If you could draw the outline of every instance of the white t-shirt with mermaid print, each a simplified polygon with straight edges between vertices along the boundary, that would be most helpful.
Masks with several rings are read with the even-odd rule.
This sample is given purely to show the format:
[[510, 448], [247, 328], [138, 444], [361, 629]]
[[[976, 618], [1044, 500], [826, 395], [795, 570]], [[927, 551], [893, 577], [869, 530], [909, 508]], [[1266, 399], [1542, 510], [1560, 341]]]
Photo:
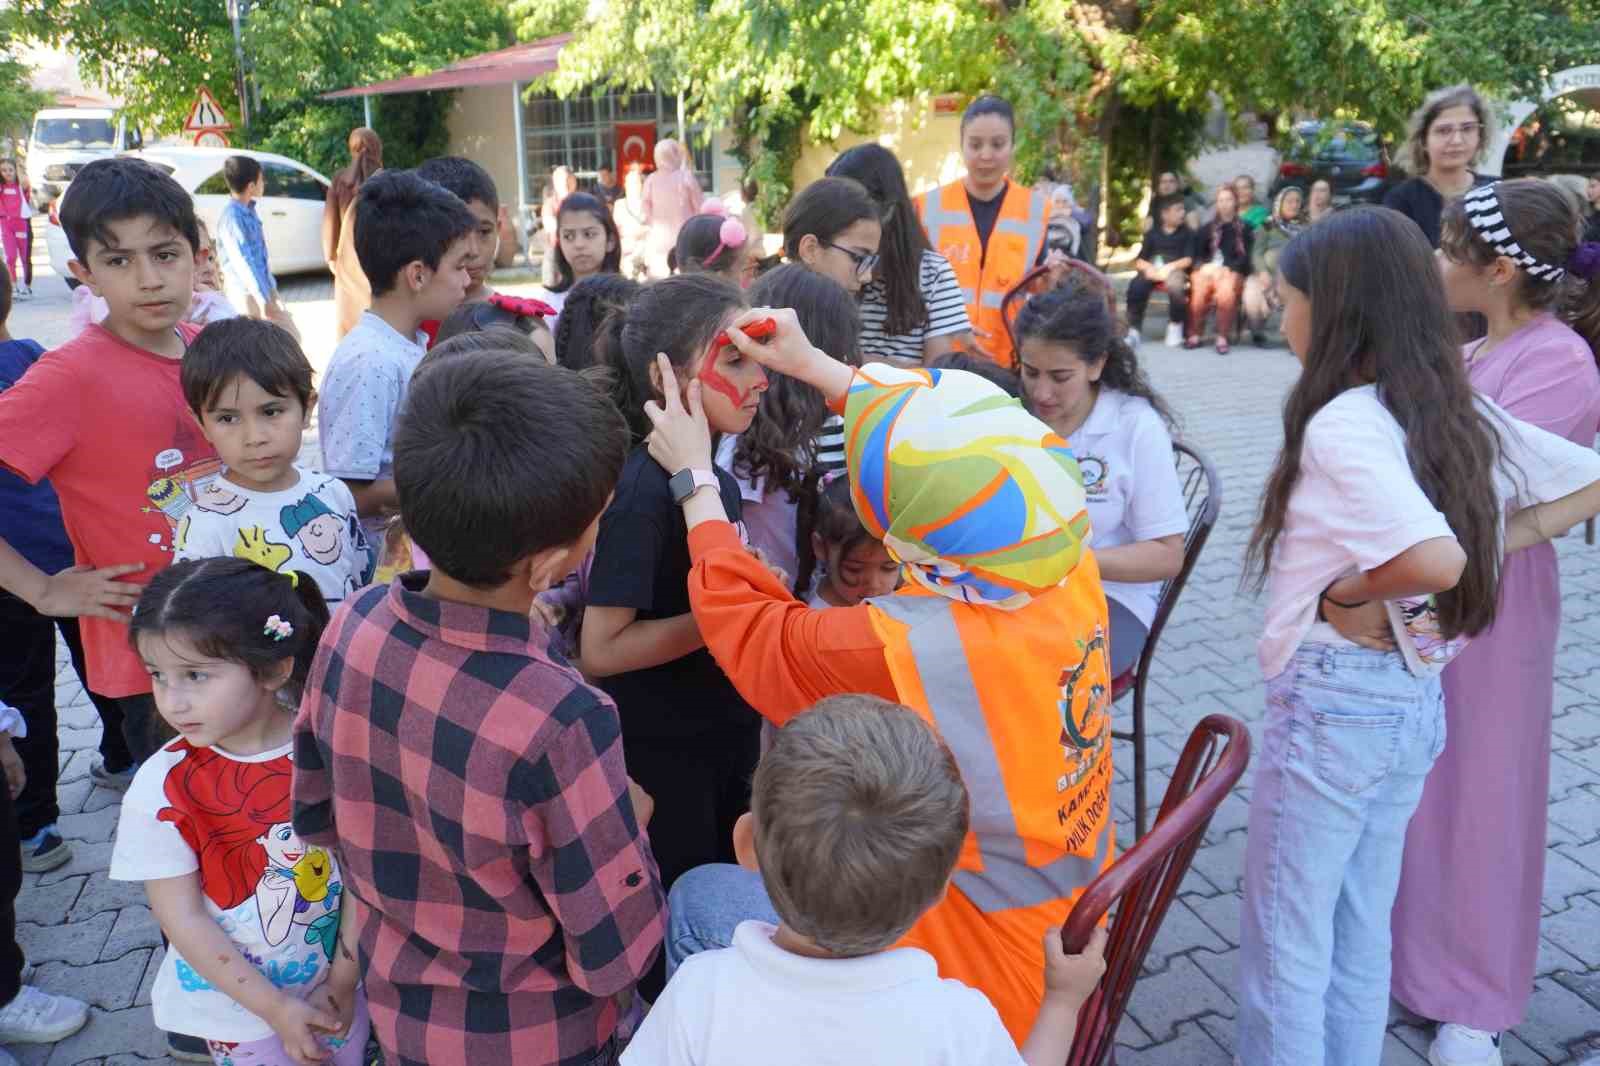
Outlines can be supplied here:
[[314, 579], [330, 607], [371, 582], [376, 563], [350, 490], [341, 479], [295, 466], [298, 481], [288, 489], [266, 493], [245, 488], [229, 480], [225, 472], [200, 491], [180, 523], [175, 538], [175, 560], [228, 556], [246, 558], [282, 573], [301, 571]]
[[[206, 911], [224, 930], [243, 956], [278, 988], [303, 999], [326, 978], [337, 943], [343, 878], [331, 852], [302, 843], [290, 823], [291, 744], [256, 755], [236, 756], [217, 748], [194, 748], [180, 738], [165, 745], [141, 765], [123, 801], [108, 876], [119, 881], [146, 881], [199, 873]], [[159, 1029], [225, 1042], [248, 1042], [272, 1037], [273, 1029], [204, 979], [169, 945], [152, 990], [154, 1020]]]

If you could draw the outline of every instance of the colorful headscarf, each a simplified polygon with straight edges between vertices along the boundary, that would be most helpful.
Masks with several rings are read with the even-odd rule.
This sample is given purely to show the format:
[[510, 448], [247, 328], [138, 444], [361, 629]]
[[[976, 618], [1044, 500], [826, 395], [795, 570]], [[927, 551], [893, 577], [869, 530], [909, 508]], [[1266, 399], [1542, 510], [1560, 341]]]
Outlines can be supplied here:
[[1067, 442], [996, 386], [974, 374], [952, 370], [909, 370], [874, 363], [858, 370], [845, 402], [846, 455], [856, 510], [868, 532], [879, 539], [913, 579], [941, 596], [1015, 610], [1066, 579], [1080, 560], [1089, 530], [1082, 476]]

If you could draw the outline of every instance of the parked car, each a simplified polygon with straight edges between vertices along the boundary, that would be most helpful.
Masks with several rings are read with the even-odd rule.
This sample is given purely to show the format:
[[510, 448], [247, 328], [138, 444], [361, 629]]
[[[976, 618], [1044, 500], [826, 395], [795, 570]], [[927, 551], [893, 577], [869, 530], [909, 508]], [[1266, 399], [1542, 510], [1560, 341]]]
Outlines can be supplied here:
[[[265, 176], [265, 193], [256, 203], [268, 250], [269, 262], [276, 275], [326, 269], [321, 244], [321, 222], [329, 180], [318, 172], [286, 156], [246, 149], [161, 146], [126, 154], [146, 160], [170, 173], [194, 198], [197, 213], [215, 233], [220, 211], [230, 196], [222, 171], [224, 161], [232, 155], [247, 155], [261, 162]], [[75, 288], [65, 263], [72, 257], [57, 217], [58, 201], [50, 213], [50, 224], [46, 228], [52, 267]]]
[[1399, 176], [1391, 166], [1388, 151], [1376, 130], [1368, 124], [1356, 122], [1328, 122], [1315, 120], [1300, 122], [1291, 130], [1280, 153], [1280, 166], [1268, 193], [1273, 200], [1284, 187], [1293, 186], [1308, 190], [1312, 183], [1320, 179], [1329, 181], [1335, 204], [1343, 205], [1354, 202], [1380, 203], [1391, 187], [1398, 183]]
[[27, 170], [34, 189], [35, 207], [42, 211], [62, 192], [80, 167], [93, 159], [143, 147], [143, 133], [111, 108], [81, 108], [60, 107], [43, 109], [35, 114], [28, 144]]

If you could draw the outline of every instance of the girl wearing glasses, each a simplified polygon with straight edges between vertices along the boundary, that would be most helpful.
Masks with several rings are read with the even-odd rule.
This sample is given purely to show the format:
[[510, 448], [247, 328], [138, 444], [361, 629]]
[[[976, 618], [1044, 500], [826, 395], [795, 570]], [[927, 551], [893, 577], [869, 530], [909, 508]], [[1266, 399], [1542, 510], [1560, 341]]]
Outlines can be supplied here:
[[1402, 151], [1403, 161], [1413, 177], [1390, 190], [1383, 204], [1414, 220], [1435, 249], [1440, 245], [1440, 222], [1445, 203], [1492, 179], [1477, 174], [1470, 168], [1480, 162], [1491, 131], [1489, 112], [1481, 96], [1469, 85], [1461, 84], [1433, 92], [1411, 118], [1409, 137]]
[[783, 218], [784, 251], [787, 258], [835, 281], [853, 295], [860, 293], [865, 285], [872, 280], [883, 230], [878, 209], [865, 187], [850, 178], [828, 177], [809, 184], [790, 204]]

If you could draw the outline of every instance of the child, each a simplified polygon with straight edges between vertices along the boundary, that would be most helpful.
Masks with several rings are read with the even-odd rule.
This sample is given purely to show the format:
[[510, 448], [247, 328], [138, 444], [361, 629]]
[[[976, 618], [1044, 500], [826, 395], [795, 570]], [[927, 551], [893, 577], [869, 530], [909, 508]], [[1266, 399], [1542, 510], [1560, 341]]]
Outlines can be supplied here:
[[6, 270], [15, 281], [13, 292], [18, 299], [31, 298], [32, 270], [32, 190], [20, 174], [15, 159], [0, 159], [0, 239], [3, 243]]
[[802, 546], [794, 592], [812, 607], [854, 606], [872, 597], [889, 595], [899, 586], [901, 568], [879, 539], [869, 535], [855, 512], [848, 476], [842, 469], [823, 475], [810, 508], [801, 507], [799, 534]]
[[772, 903], [771, 921], [747, 920], [737, 928], [730, 948], [697, 954], [679, 968], [621, 1059], [625, 1066], [754, 1063], [784, 1066], [831, 1062], [962, 1066], [1025, 1062], [1034, 1066], [1058, 1066], [1069, 1057], [1079, 1011], [1105, 971], [1103, 929], [1078, 957], [1064, 954], [1059, 927], [1043, 935], [1045, 995], [1020, 1056], [993, 1006], [973, 988], [939, 976], [931, 955], [896, 943], [948, 891], [969, 827], [969, 798], [954, 756], [913, 710], [867, 694], [825, 698], [778, 733], [755, 773], [751, 807], [734, 829], [739, 864], [759, 874]]
[[220, 211], [217, 233], [224, 287], [232, 304], [248, 317], [269, 319], [289, 331], [298, 342], [299, 335], [291, 317], [282, 303], [268, 261], [268, 250], [255, 202], [265, 192], [265, 171], [257, 159], [236, 154], [225, 161], [222, 174], [230, 192], [230, 198]]
[[202, 249], [196, 258], [194, 288], [194, 296], [186, 321], [203, 326], [211, 322], [239, 316], [239, 312], [235, 309], [222, 290], [222, 282], [215, 241], [203, 220], [196, 217]]
[[375, 565], [348, 487], [336, 477], [304, 470], [296, 461], [315, 400], [311, 365], [292, 336], [273, 324], [238, 317], [208, 326], [195, 340], [182, 362], [181, 381], [186, 399], [205, 436], [217, 450], [225, 469], [197, 499], [180, 526], [175, 559], [189, 559], [228, 555], [249, 559], [277, 572], [310, 574], [327, 602], [334, 605], [371, 581]]
[[[1555, 667], [1562, 599], [1555, 549], [1546, 543], [1509, 555], [1503, 563], [1498, 618], [1442, 672], [1448, 743], [1430, 774], [1408, 834], [1394, 917], [1394, 997], [1420, 1016], [1441, 1021], [1431, 1054], [1438, 1066], [1471, 1066], [1498, 1061], [1498, 1033], [1521, 1022], [1532, 991], [1542, 910]], [[1579, 217], [1562, 191], [1547, 182], [1523, 179], [1483, 187], [1445, 206], [1439, 254], [1444, 290], [1452, 311], [1486, 315], [1489, 335], [1464, 349], [1469, 384], [1517, 418], [1588, 447], [1600, 426], [1600, 244], [1579, 244]], [[1483, 766], [1493, 763], [1498, 788], [1481, 788]], [[1479, 827], [1468, 842], [1457, 834], [1462, 825]]]
[[572, 193], [562, 200], [557, 215], [556, 243], [554, 250], [555, 280], [545, 297], [559, 312], [567, 294], [578, 282], [601, 273], [616, 273], [620, 271], [621, 255], [620, 235], [611, 213], [599, 199], [587, 193]]
[[783, 218], [784, 252], [787, 258], [832, 279], [854, 296], [872, 279], [883, 232], [878, 208], [862, 185], [851, 178], [831, 177], [812, 182], [788, 205]]
[[546, 320], [555, 316], [554, 308], [540, 300], [508, 296], [496, 293], [483, 300], [462, 302], [442, 323], [437, 323], [431, 347], [466, 333], [494, 329], [509, 329], [529, 339], [541, 356], [549, 363], [556, 363], [553, 334]]
[[561, 366], [580, 371], [595, 365], [597, 354], [594, 350], [594, 342], [604, 320], [611, 314], [624, 308], [639, 290], [639, 283], [619, 274], [598, 274], [575, 284], [565, 295], [562, 311], [555, 328], [555, 360]]
[[354, 214], [356, 252], [373, 292], [372, 304], [335, 350], [323, 381], [320, 426], [320, 441], [324, 471], [345, 481], [355, 498], [368, 542], [380, 556], [380, 580], [385, 580], [386, 529], [398, 505], [392, 471], [395, 424], [413, 371], [425, 352], [425, 338], [419, 331], [423, 320], [444, 318], [461, 303], [467, 284], [468, 236], [476, 226], [475, 218], [455, 194], [405, 171], [383, 171], [366, 180], [358, 192]]
[[[1600, 509], [1600, 455], [1517, 421], [1474, 393], [1453, 343], [1450, 316], [1430, 247], [1420, 230], [1395, 211], [1362, 206], [1332, 215], [1301, 233], [1279, 256], [1285, 337], [1306, 368], [1285, 406], [1285, 446], [1267, 488], [1246, 562], [1269, 593], [1259, 654], [1269, 699], [1252, 798], [1244, 877], [1238, 1056], [1254, 1066], [1356, 1066], [1380, 1059], [1389, 1005], [1390, 927], [1406, 828], [1446, 737], [1439, 669], [1495, 618], [1505, 508], [1523, 508], [1509, 520], [1507, 548], [1529, 545]], [[1349, 611], [1358, 612], [1356, 641], [1339, 636]]]
[[142, 764], [122, 804], [109, 873], [116, 880], [143, 881], [152, 911], [169, 943], [150, 996], [156, 1023], [166, 1029], [205, 1038], [216, 1066], [250, 1062], [281, 1064], [330, 1060], [337, 1066], [356, 1066], [363, 1061], [368, 1025], [354, 950], [354, 922], [342, 918], [347, 897], [336, 856], [301, 841], [290, 822], [291, 732], [295, 706], [328, 614], [316, 585], [308, 576], [268, 571], [246, 559], [216, 558], [177, 563], [150, 582], [133, 615], [128, 636], [151, 676], [161, 717], [178, 736]]
[[760, 722], [705, 650], [688, 603], [689, 560], [677, 497], [700, 487], [714, 487], [736, 520], [741, 505], [735, 479], [708, 461], [675, 483], [650, 456], [643, 440], [648, 423], [643, 406], [663, 389], [656, 355], [663, 352], [684, 379], [706, 381], [706, 418], [715, 433], [740, 433], [750, 425], [768, 381], [763, 371], [729, 344], [721, 332], [745, 306], [738, 288], [709, 274], [675, 275], [642, 288], [621, 319], [596, 342], [615, 376], [617, 406], [631, 422], [638, 444], [628, 457], [600, 526], [581, 636], [582, 666], [617, 701], [629, 774], [660, 801], [652, 824], [651, 845], [668, 888], [680, 873], [703, 862], [731, 860], [731, 827], [748, 805], [748, 782], [757, 760]]
[[1135, 263], [1136, 276], [1128, 284], [1126, 306], [1130, 329], [1129, 342], [1134, 347], [1142, 337], [1143, 321], [1150, 296], [1158, 284], [1164, 286], [1168, 302], [1169, 321], [1163, 342], [1170, 348], [1182, 343], [1184, 326], [1188, 312], [1189, 271], [1195, 256], [1195, 235], [1185, 222], [1185, 204], [1181, 195], [1172, 195], [1160, 199], [1155, 206], [1157, 222], [1145, 235]]
[[1199, 347], [1203, 326], [1214, 305], [1216, 310], [1215, 346], [1218, 354], [1229, 354], [1231, 336], [1245, 278], [1250, 271], [1255, 230], [1238, 215], [1238, 203], [1233, 188], [1225, 185], [1217, 189], [1214, 218], [1195, 235], [1193, 245], [1195, 267], [1191, 276], [1192, 293], [1188, 308], [1189, 320], [1185, 349]]
[[358, 928], [374, 1030], [387, 1062], [557, 1064], [613, 1061], [618, 999], [650, 965], [661, 942], [664, 901], [654, 862], [630, 797], [613, 705], [550, 649], [548, 630], [529, 616], [537, 594], [572, 570], [589, 547], [627, 451], [626, 429], [603, 391], [566, 370], [492, 351], [443, 359], [415, 378], [396, 440], [395, 471], [405, 526], [432, 561], [432, 570], [363, 591], [346, 604], [322, 641], [296, 724], [295, 827], [308, 842], [335, 848], [352, 895], [362, 900]]
[[668, 266], [676, 273], [708, 272], [717, 274], [747, 289], [754, 277], [754, 263], [749, 235], [742, 222], [728, 216], [720, 200], [713, 198], [702, 204], [703, 212], [690, 218], [679, 232]]
[[169, 563], [180, 523], [221, 467], [183, 399], [179, 361], [198, 329], [181, 321], [192, 301], [194, 264], [200, 238], [190, 197], [171, 177], [147, 162], [129, 157], [93, 160], [78, 173], [63, 199], [58, 215], [72, 251], [71, 271], [83, 286], [108, 303], [107, 318], [40, 359], [17, 384], [0, 394], [0, 461], [32, 484], [48, 476], [57, 493], [78, 566], [49, 575], [0, 542], [0, 586], [48, 616], [81, 617], [91, 692], [118, 701], [129, 750], [136, 760], [152, 753], [150, 678], [126, 641], [127, 614], [142, 584]]
[[414, 172], [417, 177], [443, 187], [462, 200], [475, 221], [465, 240], [466, 254], [463, 264], [470, 279], [463, 301], [486, 301], [496, 293], [488, 280], [498, 253], [498, 220], [500, 205], [498, 192], [490, 175], [475, 162], [462, 157], [447, 156], [432, 158], [419, 165]]

